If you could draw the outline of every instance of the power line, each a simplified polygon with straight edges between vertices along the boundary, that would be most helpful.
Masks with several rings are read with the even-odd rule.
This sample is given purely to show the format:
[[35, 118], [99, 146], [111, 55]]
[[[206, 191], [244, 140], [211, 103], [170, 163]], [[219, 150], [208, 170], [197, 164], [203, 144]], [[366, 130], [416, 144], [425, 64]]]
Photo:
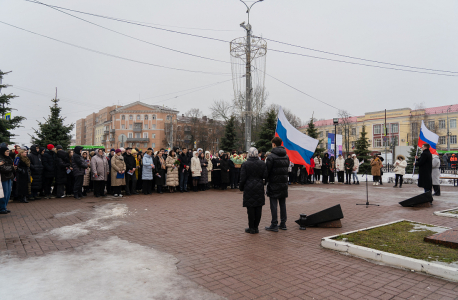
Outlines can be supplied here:
[[196, 73], [215, 75], [222, 75], [226, 76], [231, 74], [225, 73], [211, 72], [191, 70], [171, 67], [164, 66], [156, 64], [141, 61], [133, 59], [123, 57], [96, 50], [95, 50], [77, 45], [63, 41], [44, 35], [22, 28], [2, 21], [0, 23], [4, 24], [17, 29], [39, 36], [61, 43], [81, 49], [91, 52], [107, 56], [112, 57], [123, 60], [137, 63], [152, 66], [161, 68], [174, 70], [187, 72]]
[[[174, 33], [207, 39], [222, 42], [228, 43], [229, 41], [224, 40], [216, 38], [193, 34], [152, 26], [137, 23], [121, 19], [85, 12], [52, 5], [45, 4], [37, 1], [25, 0], [25, 1], [46, 6], [75, 12], [102, 18], [113, 20], [120, 22], [128, 23], [133, 25], [142, 26], [154, 29], [166, 31]], [[387, 67], [372, 65], [346, 61], [327, 58], [308, 55], [304, 54], [285, 51], [274, 49], [269, 48], [270, 51], [278, 52], [286, 54], [296, 55], [318, 59], [325, 60], [342, 63], [385, 69], [415, 73], [419, 73], [433, 75], [439, 75], [443, 76], [456, 77], [456, 75], [451, 75], [418, 71]], [[295, 45], [274, 40], [265, 38], [264, 39], [275, 42], [281, 43], [287, 45], [320, 52], [332, 55], [337, 55], [348, 58], [355, 59], [396, 66], [419, 69], [426, 70], [430, 70], [436, 72], [454, 73], [458, 73], [458, 72], [423, 68], [404, 65], [381, 62], [381, 61], [370, 60], [349, 56], [342, 55], [334, 53]]]

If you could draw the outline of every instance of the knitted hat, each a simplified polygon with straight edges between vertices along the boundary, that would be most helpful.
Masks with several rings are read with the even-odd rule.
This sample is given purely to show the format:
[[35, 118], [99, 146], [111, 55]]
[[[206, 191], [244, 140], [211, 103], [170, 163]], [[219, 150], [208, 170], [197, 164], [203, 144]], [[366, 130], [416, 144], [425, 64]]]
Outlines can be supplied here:
[[60, 145], [57, 145], [56, 148], [57, 150], [62, 149], [64, 148]]
[[113, 148], [110, 150], [110, 152], [115, 151], [117, 150]]
[[53, 150], [51, 149], [55, 148], [54, 145], [50, 144], [48, 144], [47, 147], [48, 150]]
[[121, 149], [116, 149], [115, 152], [116, 154], [122, 152]]

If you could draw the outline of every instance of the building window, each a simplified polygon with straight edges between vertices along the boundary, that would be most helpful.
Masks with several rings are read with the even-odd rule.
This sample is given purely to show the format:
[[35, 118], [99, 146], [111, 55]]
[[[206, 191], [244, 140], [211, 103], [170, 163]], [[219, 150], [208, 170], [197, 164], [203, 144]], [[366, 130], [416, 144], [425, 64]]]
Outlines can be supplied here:
[[[374, 125], [373, 128], [373, 134], [381, 134], [381, 126], [380, 124], [378, 125]], [[375, 144], [375, 139], [374, 142]]]
[[148, 138], [148, 133], [144, 132], [146, 133], [143, 133], [143, 138]]
[[428, 129], [433, 131], [434, 129], [435, 131], [435, 121], [428, 121]]
[[393, 123], [395, 124], [391, 124], [391, 128], [389, 129], [391, 129], [391, 133], [398, 133], [399, 131], [399, 124], [397, 123]]
[[144, 115], [144, 120], [148, 120], [148, 115]]
[[144, 142], [144, 147], [147, 148], [148, 147], [146, 142], [145, 144]]
[[352, 149], [354, 149], [356, 146], [356, 142], [354, 141], [351, 142]]
[[439, 129], [445, 129], [446, 127], [446, 121], [444, 120], [439, 120]]
[[132, 138], [133, 137], [133, 133], [131, 132], [128, 133], [128, 138]]
[[152, 124], [152, 129], [156, 129], [156, 124]]
[[137, 148], [141, 146], [140, 145], [138, 142], [136, 145]]
[[140, 138], [140, 133], [135, 133], [135, 138]]
[[352, 136], [356, 135], [356, 127], [352, 127], [354, 128], [351, 128], [351, 135], [354, 135]]
[[152, 139], [155, 139], [156, 138], [156, 134], [152, 134]]
[[155, 143], [152, 143], [152, 147], [154, 150], [155, 147]]
[[319, 133], [319, 137], [323, 137], [323, 132], [321, 130]]
[[125, 124], [121, 125], [121, 129], [125, 129], [125, 125], [123, 125]]
[[156, 120], [156, 115], [152, 115], [152, 120]]
[[439, 144], [446, 144], [446, 136], [440, 136], [439, 139]]
[[166, 118], [167, 121], [171, 120], [171, 116], [168, 115]]
[[455, 135], [451, 135], [450, 138], [450, 144], [457, 144], [457, 136]]
[[[376, 139], [374, 139], [374, 148], [378, 148], [382, 147], [382, 142], [380, 138]], [[379, 124], [378, 126], [380, 126]]]
[[341, 136], [342, 132], [342, 128], [338, 128], [337, 133], [338, 134], [340, 134]]
[[122, 115], [121, 119], [124, 120], [125, 120], [125, 115]]
[[133, 124], [129, 124], [129, 129], [132, 129], [133, 126], [131, 125]]
[[148, 129], [148, 124], [144, 124], [144, 129]]
[[141, 118], [140, 115], [137, 115], [136, 118], [138, 120], [142, 119]]
[[129, 115], [129, 120], [133, 120], [133, 115]]
[[449, 123], [451, 129], [452, 128], [456, 128], [456, 123], [457, 125], [456, 120], [457, 119], [450, 119], [450, 125]]

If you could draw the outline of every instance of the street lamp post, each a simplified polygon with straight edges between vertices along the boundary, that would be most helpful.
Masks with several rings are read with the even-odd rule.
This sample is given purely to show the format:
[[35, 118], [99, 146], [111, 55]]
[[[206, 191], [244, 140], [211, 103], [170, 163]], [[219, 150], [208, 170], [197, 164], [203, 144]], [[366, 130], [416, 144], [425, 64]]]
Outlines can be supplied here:
[[252, 27], [250, 24], [250, 12], [252, 7], [257, 3], [264, 0], [259, 0], [248, 6], [243, 0], [239, 0], [246, 6], [247, 10], [246, 12], [248, 15], [248, 22], [246, 26], [244, 22], [239, 25], [247, 31], [246, 42], [246, 94], [245, 98], [246, 102], [245, 115], [245, 145], [247, 152], [251, 146], [251, 103], [252, 89], [251, 66], [251, 39]]
[[[339, 122], [339, 118], [333, 118], [333, 123], [335, 127], [334, 140], [334, 150], [335, 167], [337, 162], [337, 157], [337, 126]], [[336, 174], [336, 166], [334, 169], [334, 178]]]

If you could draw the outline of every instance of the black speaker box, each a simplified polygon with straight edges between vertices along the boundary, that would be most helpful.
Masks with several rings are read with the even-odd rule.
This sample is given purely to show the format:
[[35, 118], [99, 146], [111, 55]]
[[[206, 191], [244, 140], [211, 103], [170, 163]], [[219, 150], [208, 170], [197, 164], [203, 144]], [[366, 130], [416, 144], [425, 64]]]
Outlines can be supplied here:
[[344, 217], [341, 208], [340, 204], [334, 206], [318, 212], [310, 215], [308, 216], [307, 217], [304, 224], [301, 224], [301, 220], [297, 220], [296, 223], [302, 226], [316, 226], [321, 223], [329, 222], [339, 220], [343, 218]]
[[403, 201], [399, 202], [400, 205], [404, 207], [413, 207], [417, 205], [430, 202], [431, 203], [433, 202], [433, 198], [431, 192], [431, 191], [424, 193], [413, 197]]

